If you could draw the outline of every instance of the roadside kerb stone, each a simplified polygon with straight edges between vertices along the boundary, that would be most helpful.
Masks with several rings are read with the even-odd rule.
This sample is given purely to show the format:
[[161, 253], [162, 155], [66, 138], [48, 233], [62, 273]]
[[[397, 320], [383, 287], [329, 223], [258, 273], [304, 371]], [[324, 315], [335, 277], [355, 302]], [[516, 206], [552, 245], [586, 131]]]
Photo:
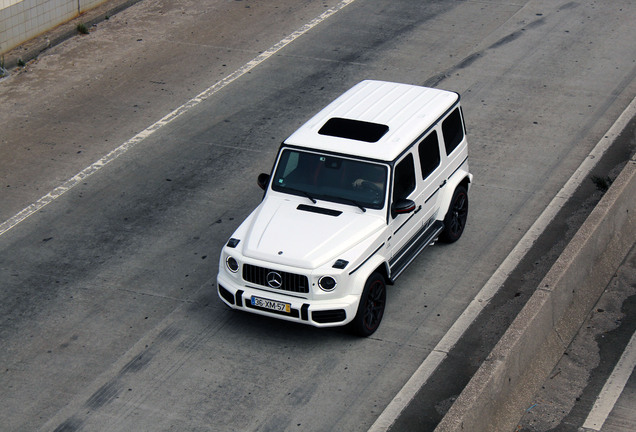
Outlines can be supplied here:
[[633, 156], [550, 270], [536, 291], [487, 358], [437, 427], [435, 432], [466, 431], [512, 431], [545, 379], [561, 357], [587, 315], [599, 298], [618, 267], [634, 244], [636, 236], [636, 156]]
[[92, 9], [35, 37], [24, 42], [18, 46], [2, 54], [5, 68], [9, 70], [16, 67], [20, 61], [27, 62], [36, 58], [44, 51], [53, 46], [57, 45], [74, 36], [78, 35], [77, 26], [79, 23], [83, 23], [89, 27], [103, 21], [109, 17], [137, 3], [142, 0], [109, 0]]

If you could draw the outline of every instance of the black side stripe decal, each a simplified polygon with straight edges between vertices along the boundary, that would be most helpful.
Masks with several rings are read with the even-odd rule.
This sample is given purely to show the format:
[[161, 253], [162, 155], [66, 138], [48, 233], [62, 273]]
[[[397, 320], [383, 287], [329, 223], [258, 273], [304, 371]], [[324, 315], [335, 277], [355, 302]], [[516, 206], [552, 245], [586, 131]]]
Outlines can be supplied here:
[[442, 187], [438, 187], [438, 189], [437, 189], [425, 200], [425, 204], [429, 202], [437, 193], [441, 188]]
[[459, 171], [466, 162], [468, 158], [468, 155], [461, 163], [458, 167], [448, 178], [449, 179], [458, 171]]
[[385, 244], [386, 243], [382, 243], [378, 248], [365, 259], [362, 263], [349, 273], [349, 275], [352, 275], [354, 273], [373, 257]]
[[455, 171], [445, 180], [443, 184], [430, 195], [425, 201], [425, 203], [428, 203], [447, 182], [457, 171], [459, 171], [466, 162], [468, 158], [467, 156], [461, 163]]
[[398, 227], [394, 233], [394, 235], [398, 233], [403, 227], [405, 225], [414, 217], [416, 212], [414, 213], [413, 213]]

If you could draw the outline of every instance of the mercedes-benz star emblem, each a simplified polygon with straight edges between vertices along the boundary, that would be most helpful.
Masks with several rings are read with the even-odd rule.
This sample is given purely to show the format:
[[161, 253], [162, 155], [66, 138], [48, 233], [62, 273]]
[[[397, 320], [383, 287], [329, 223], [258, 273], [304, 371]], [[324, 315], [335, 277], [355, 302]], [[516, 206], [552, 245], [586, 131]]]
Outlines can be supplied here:
[[267, 274], [267, 275], [266, 279], [269, 286], [273, 288], [280, 288], [282, 285], [282, 277], [279, 273], [272, 271]]

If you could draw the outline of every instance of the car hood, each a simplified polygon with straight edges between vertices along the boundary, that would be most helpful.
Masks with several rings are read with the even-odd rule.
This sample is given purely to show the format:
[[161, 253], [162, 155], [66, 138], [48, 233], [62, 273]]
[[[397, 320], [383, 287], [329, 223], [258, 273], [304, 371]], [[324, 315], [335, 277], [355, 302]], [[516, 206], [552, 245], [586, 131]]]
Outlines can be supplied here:
[[316, 205], [300, 204], [296, 201], [284, 199], [268, 199], [256, 209], [250, 221], [243, 250], [244, 256], [274, 263], [309, 269], [314, 269], [338, 259], [340, 255], [381, 230], [386, 224], [384, 219], [376, 214], [366, 213], [355, 207], [335, 210], [336, 205], [322, 202]]

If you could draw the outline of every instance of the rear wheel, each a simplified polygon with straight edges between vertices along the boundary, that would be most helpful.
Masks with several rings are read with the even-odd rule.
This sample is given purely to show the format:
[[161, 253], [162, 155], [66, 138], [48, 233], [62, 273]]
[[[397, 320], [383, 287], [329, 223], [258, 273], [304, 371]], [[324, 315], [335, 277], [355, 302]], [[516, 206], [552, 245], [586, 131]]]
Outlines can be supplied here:
[[462, 234], [467, 220], [468, 212], [468, 197], [466, 188], [463, 186], [458, 186], [455, 190], [447, 213], [444, 219], [444, 229], [439, 238], [440, 241], [447, 243], [452, 243], [458, 240]]
[[365, 337], [369, 336], [375, 332], [379, 326], [383, 316], [386, 302], [386, 284], [383, 276], [379, 273], [375, 272], [367, 279], [360, 301], [355, 318], [351, 323], [350, 327], [353, 333]]

